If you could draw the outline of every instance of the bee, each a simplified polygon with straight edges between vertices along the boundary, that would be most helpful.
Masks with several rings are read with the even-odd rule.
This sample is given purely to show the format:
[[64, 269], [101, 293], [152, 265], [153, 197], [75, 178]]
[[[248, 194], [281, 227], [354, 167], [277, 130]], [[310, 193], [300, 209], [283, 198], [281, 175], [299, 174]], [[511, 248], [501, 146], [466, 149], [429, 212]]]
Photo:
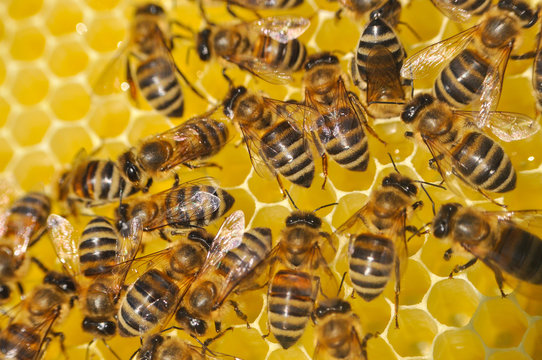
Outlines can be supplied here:
[[116, 323], [115, 316], [118, 309], [117, 305], [127, 272], [133, 259], [138, 251], [141, 240], [141, 225], [138, 218], [132, 219], [129, 225], [129, 236], [122, 238], [117, 232], [114, 227], [106, 218], [98, 216], [91, 219], [84, 229], [77, 244], [73, 227], [67, 219], [54, 214], [49, 216], [48, 225], [55, 250], [64, 266], [74, 275], [81, 288], [79, 298], [84, 318], [82, 322], [82, 330], [104, 341], [114, 336], [116, 332]]
[[486, 13], [490, 8], [492, 4], [492, 0], [462, 0], [458, 1], [454, 0], [431, 0], [434, 5], [447, 17], [457, 22], [465, 22], [469, 20], [474, 16], [480, 16]]
[[105, 203], [119, 200], [137, 193], [139, 189], [133, 186], [129, 180], [125, 178], [115, 162], [110, 160], [93, 159], [87, 155], [86, 151], [83, 148], [76, 156], [72, 164], [70, 169], [62, 173], [57, 184], [58, 198], [59, 201], [66, 201], [68, 206], [73, 213], [75, 213], [75, 203], [82, 203], [86, 206], [99, 206]]
[[217, 264], [209, 260], [208, 250], [217, 254], [216, 247], [227, 248], [239, 244], [242, 234], [241, 226], [244, 227], [244, 216], [241, 211], [236, 211], [226, 219], [211, 245], [208, 242], [208, 236], [204, 235], [201, 230], [195, 230], [184, 236], [171, 247], [161, 252], [141, 258], [135, 261], [142, 261], [151, 267], [129, 286], [121, 302], [117, 316], [119, 333], [122, 336], [142, 336], [166, 324], [177, 308], [180, 299], [185, 291], [195, 279], [196, 275], [203, 270], [203, 266], [216, 266]]
[[405, 233], [407, 229], [406, 223], [415, 209], [421, 206], [422, 202], [416, 200], [418, 189], [414, 181], [397, 173], [391, 173], [383, 179], [381, 186], [373, 190], [366, 204], [337, 229], [337, 234], [344, 235], [349, 239], [349, 274], [354, 290], [366, 301], [371, 301], [380, 295], [391, 278], [395, 276], [395, 320], [397, 325], [398, 302], [400, 290], [400, 278], [406, 267], [408, 255]]
[[[12, 284], [17, 282], [23, 277], [27, 270], [28, 266], [28, 259], [26, 255], [27, 248], [37, 242], [46, 230], [46, 221], [51, 208], [51, 203], [49, 197], [42, 193], [38, 192], [30, 192], [13, 202], [5, 212], [0, 220], [0, 302], [5, 302], [10, 298], [12, 291]], [[18, 283], [20, 291], [22, 295], [22, 286]]]
[[533, 88], [536, 101], [536, 106], [538, 113], [542, 113], [542, 39], [541, 41], [542, 35], [542, 29], [538, 36], [538, 41], [537, 48], [533, 65], [532, 80]]
[[190, 83], [177, 66], [171, 53], [173, 46], [173, 37], [165, 11], [160, 5], [153, 3], [145, 3], [136, 8], [133, 20], [130, 29], [130, 37], [124, 46], [119, 50], [118, 54], [106, 68], [95, 86], [95, 91], [101, 93], [113, 82], [115, 86], [119, 86], [118, 79], [121, 64], [125, 69], [126, 82], [129, 86], [131, 98], [137, 103], [138, 93], [139, 91], [152, 108], [165, 116], [175, 118], [182, 117], [184, 109], [184, 97], [180, 83], [179, 77], [199, 96], [204, 98]]
[[340, 13], [345, 10], [352, 14], [356, 19], [366, 14], [383, 6], [388, 0], [339, 0], [339, 4], [343, 7], [337, 12], [336, 17], [340, 17]]
[[196, 42], [198, 55], [202, 61], [208, 61], [212, 58], [219, 58], [235, 65], [270, 83], [284, 83], [292, 80], [291, 74], [301, 69], [305, 61], [307, 52], [304, 45], [297, 38], [310, 26], [310, 21], [305, 18], [286, 16], [276, 16], [232, 25], [210, 26], [198, 33]]
[[374, 334], [368, 334], [362, 338], [363, 330], [359, 318], [352, 310], [348, 302], [338, 298], [333, 298], [320, 301], [312, 316], [316, 326], [316, 346], [313, 359], [322, 359], [367, 360], [366, 343]]
[[309, 144], [304, 137], [304, 133], [298, 124], [303, 122], [303, 118], [308, 114], [310, 109], [299, 104], [284, 102], [268, 98], [256, 93], [250, 92], [244, 87], [236, 87], [231, 90], [229, 96], [224, 102], [224, 114], [229, 118], [240, 128], [255, 171], [261, 176], [266, 177], [270, 174], [275, 176], [283, 193], [283, 188], [279, 174], [294, 184], [307, 188], [312, 184], [315, 169], [311, 151]]
[[[432, 222], [432, 232], [436, 238], [447, 239], [453, 241], [453, 246], [467, 251], [473, 255], [472, 259], [462, 266], [456, 266], [451, 275], [464, 270], [480, 260], [492, 270], [502, 295], [504, 297], [503, 285], [504, 279], [512, 284], [519, 281], [518, 285], [526, 284], [538, 289], [542, 289], [542, 263], [539, 258], [542, 253], [542, 239], [528, 230], [528, 226], [540, 218], [540, 211], [533, 210], [515, 211], [498, 211], [494, 212], [481, 210], [474, 207], [465, 207], [457, 203], [449, 203], [442, 206]], [[446, 252], [446, 260], [451, 254], [451, 249]]]
[[452, 37], [430, 46], [422, 50], [406, 60], [401, 70], [401, 76], [412, 79], [422, 78], [433, 70], [442, 68], [434, 84], [434, 93], [439, 100], [445, 102], [455, 109], [462, 109], [466, 107], [479, 105], [480, 110], [479, 115], [481, 123], [487, 120], [491, 111], [495, 109], [499, 99], [501, 87], [507, 62], [513, 49], [519, 42], [522, 29], [528, 28], [534, 25], [538, 18], [538, 12], [533, 12], [526, 3], [516, 0], [500, 0], [498, 5], [486, 13], [479, 24]]
[[[271, 229], [257, 227], [244, 232], [239, 244], [230, 250], [225, 246], [230, 244], [231, 240], [216, 238], [217, 244], [212, 246], [207, 258], [196, 278], [182, 299], [176, 314], [176, 320], [184, 330], [195, 336], [204, 336], [209, 328], [208, 322], [213, 321], [218, 333], [221, 329], [218, 311], [223, 308], [224, 302], [232, 290], [236, 288], [239, 283], [252, 275], [255, 268], [266, 259], [271, 250], [272, 242]], [[247, 317], [239, 310], [236, 302], [230, 299], [229, 304], [244, 321]]]
[[[414, 133], [407, 132], [407, 136], [416, 136], [420, 143], [424, 143], [428, 148], [441, 175], [447, 181], [451, 173], [492, 201], [485, 191], [500, 193], [508, 192], [514, 189], [516, 185], [516, 174], [513, 166], [508, 156], [498, 143], [481, 131], [484, 125], [480, 124], [477, 113], [453, 110], [448, 104], [428, 94], [419, 94], [410, 103], [406, 105], [401, 117], [404, 122], [411, 124], [415, 130]], [[500, 139], [507, 141], [522, 139], [538, 131], [538, 124], [525, 115], [515, 113], [497, 112], [490, 112], [489, 120], [485, 126], [489, 127]]]
[[[331, 234], [321, 231], [322, 221], [313, 212], [295, 211], [286, 218], [286, 226], [281, 235], [279, 242], [274, 248], [270, 256], [272, 263], [272, 276], [267, 294], [268, 302], [268, 323], [269, 329], [283, 348], [287, 349], [294, 345], [302, 335], [311, 315], [320, 287], [320, 277], [317, 272], [320, 267], [324, 268], [331, 279], [335, 280], [328, 267], [327, 262], [322, 253], [320, 247], [321, 240], [325, 239], [331, 242]], [[277, 265], [283, 266], [277, 271]]]
[[167, 226], [179, 229], [205, 226], [222, 216], [233, 206], [234, 198], [226, 191], [213, 185], [206, 184], [201, 179], [175, 186], [164, 191], [154, 194], [149, 194], [123, 202], [116, 210], [117, 226], [122, 235], [129, 220], [135, 218], [139, 218], [144, 231], [150, 231]]
[[310, 132], [322, 159], [324, 175], [327, 181], [327, 154], [341, 166], [352, 171], [364, 171], [368, 168], [369, 158], [368, 140], [363, 128], [379, 138], [368, 125], [363, 107], [355, 94], [346, 90], [343, 73], [337, 57], [329, 53], [319, 53], [309, 57], [305, 65], [304, 85], [305, 89], [305, 104], [316, 110], [318, 116], [309, 116], [305, 124], [306, 130]]
[[[407, 54], [393, 29], [398, 20], [390, 14], [387, 8], [382, 8], [371, 12], [370, 21], [362, 32], [355, 55], [351, 63], [351, 71], [353, 82], [364, 93], [367, 110], [374, 118], [391, 118], [399, 115], [404, 104], [407, 100], [407, 94], [403, 87], [412, 85], [411, 80], [400, 78], [400, 71]], [[390, 0], [385, 4], [389, 7], [397, 6], [397, 18], [401, 8], [400, 3], [395, 0]], [[394, 20], [393, 24], [388, 22], [388, 18]]]

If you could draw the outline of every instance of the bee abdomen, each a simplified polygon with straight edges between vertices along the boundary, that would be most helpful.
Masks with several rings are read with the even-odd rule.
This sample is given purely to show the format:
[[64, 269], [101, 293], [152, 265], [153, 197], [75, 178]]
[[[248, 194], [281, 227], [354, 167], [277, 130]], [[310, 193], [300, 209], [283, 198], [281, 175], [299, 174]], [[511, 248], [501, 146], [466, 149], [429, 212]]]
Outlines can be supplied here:
[[104, 217], [96, 217], [87, 224], [81, 236], [79, 247], [79, 258], [81, 270], [85, 276], [89, 277], [99, 275], [108, 272], [116, 263], [117, 250], [119, 245], [117, 235], [112, 225]]
[[12, 323], [4, 330], [0, 336], [0, 352], [8, 358], [12, 358], [22, 360], [30, 360], [35, 359], [38, 354], [39, 348], [40, 350], [41, 339], [40, 335], [33, 328], [20, 323]]
[[479, 16], [486, 12], [489, 8], [491, 4], [491, 0], [454, 0], [456, 1], [451, 1], [455, 7], [459, 8], [468, 12], [475, 16]]
[[313, 283], [310, 275], [306, 273], [289, 270], [282, 270], [277, 272], [273, 279], [268, 293], [269, 301], [269, 307], [268, 314], [269, 318], [270, 330], [284, 349], [287, 349], [297, 342], [302, 335], [309, 319], [309, 316], [313, 308], [314, 298]]
[[271, 249], [271, 230], [268, 228], [262, 228], [258, 227], [249, 230], [244, 233], [242, 243], [237, 247], [228, 252], [219, 266], [220, 271], [227, 274], [238, 269], [248, 267], [247, 271], [251, 271], [254, 267], [267, 257]]
[[434, 88], [435, 94], [439, 100], [443, 101], [455, 108], [462, 108], [471, 103], [478, 97], [482, 89], [484, 80], [489, 71], [489, 67], [488, 63], [473, 51], [469, 49], [465, 49], [450, 62], [442, 71], [436, 81]]
[[202, 119], [202, 120], [190, 125], [190, 126], [198, 135], [198, 140], [202, 148], [205, 152], [200, 154], [200, 158], [207, 158], [219, 152], [225, 145], [229, 136], [229, 132], [227, 127], [224, 123], [211, 119]]
[[181, 117], [184, 109], [184, 100], [180, 84], [176, 76], [176, 71], [173, 67], [168, 59], [163, 57], [155, 57], [139, 65], [136, 70], [139, 88], [142, 94], [152, 107], [166, 116], [171, 117]]
[[516, 173], [509, 158], [500, 145], [485, 135], [479, 132], [472, 132], [467, 134], [463, 140], [455, 149], [453, 156], [457, 163], [457, 170], [469, 181], [473, 184], [483, 189], [499, 193], [511, 191], [515, 188], [516, 180]]
[[508, 226], [502, 230], [498, 243], [495, 248], [495, 253], [496, 261], [504, 271], [524, 281], [538, 285], [542, 284], [542, 262], [539, 260], [542, 259], [542, 239], [529, 232], [522, 229], [516, 226]]
[[9, 211], [9, 216], [7, 219], [5, 236], [9, 235], [9, 233], [17, 233], [14, 235], [19, 236], [21, 231], [28, 231], [29, 224], [33, 224], [30, 243], [30, 245], [34, 244], [41, 236], [51, 209], [51, 203], [49, 198], [44, 194], [37, 192], [31, 192], [20, 198], [15, 200]]
[[264, 157], [270, 160], [276, 170], [287, 179], [293, 183], [307, 188], [311, 185], [314, 175], [314, 164], [311, 152], [306, 142], [301, 134], [291, 127], [288, 122], [283, 121], [262, 137], [262, 143], [266, 145], [262, 149]]
[[123, 336], [140, 336], [152, 329], [165, 319], [174, 309], [177, 303], [176, 299], [180, 289], [161, 272], [155, 269], [151, 269], [138, 278], [126, 293], [119, 310], [118, 317], [118, 324], [119, 334]]
[[373, 234], [362, 234], [353, 239], [353, 249], [350, 258], [349, 269], [350, 267], [350, 277], [354, 288], [359, 295], [366, 301], [371, 301], [382, 293], [390, 278], [393, 269], [395, 256], [395, 249], [393, 244], [389, 238]]

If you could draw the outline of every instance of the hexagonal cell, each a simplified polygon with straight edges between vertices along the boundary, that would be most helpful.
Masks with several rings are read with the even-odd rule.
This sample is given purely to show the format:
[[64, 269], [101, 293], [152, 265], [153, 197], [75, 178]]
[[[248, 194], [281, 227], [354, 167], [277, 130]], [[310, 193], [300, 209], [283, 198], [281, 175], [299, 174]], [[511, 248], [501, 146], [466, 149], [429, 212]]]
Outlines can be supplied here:
[[248, 226], [254, 215], [255, 209], [255, 205], [254, 200], [250, 193], [243, 189], [230, 189], [226, 190], [234, 197], [235, 201], [231, 211], [239, 210], [243, 210], [245, 217], [245, 222]]
[[1, 58], [0, 61], [0, 85], [4, 82], [6, 73], [6, 67], [4, 62]]
[[222, 187], [233, 187], [242, 185], [246, 179], [251, 170], [251, 165], [248, 154], [244, 146], [236, 146], [230, 142], [217, 154], [204, 161], [212, 163], [219, 164], [223, 167], [209, 167], [205, 168], [206, 172], [209, 176], [222, 179], [220, 181]]
[[69, 40], [58, 43], [52, 51], [49, 60], [49, 67], [54, 74], [60, 77], [66, 77], [75, 75], [82, 71], [86, 68], [88, 61], [88, 57], [84, 48], [79, 41], [76, 41]]
[[59, 119], [69, 121], [78, 120], [87, 114], [90, 107], [90, 97], [83, 86], [78, 83], [66, 83], [55, 90], [50, 101], [50, 105], [54, 113]]
[[240, 327], [235, 329], [235, 331], [229, 331], [222, 337], [215, 342], [213, 342], [213, 346], [218, 346], [221, 348], [221, 352], [241, 358], [250, 359], [263, 359], [269, 350], [269, 346], [266, 342], [256, 330]]
[[[253, 170], [247, 181], [250, 191], [258, 201], [265, 203], [275, 203], [281, 201], [283, 198], [279, 185], [275, 179], [271, 178], [264, 178], [259, 175]], [[290, 185], [287, 181], [284, 180], [283, 184], [286, 188], [289, 192], [294, 185]]]
[[0, 40], [3, 40], [4, 38], [5, 32], [5, 28], [4, 24], [2, 20], [0, 20]]
[[427, 356], [431, 351], [433, 339], [436, 335], [438, 331], [437, 325], [430, 315], [420, 309], [400, 309], [398, 317], [399, 323], [399, 329], [394, 326], [390, 326], [388, 332], [388, 340], [395, 350], [401, 356]]
[[493, 353], [492, 355], [487, 358], [487, 360], [528, 360], [535, 359], [530, 357], [524, 353], [514, 350], [510, 350], [512, 351], [501, 351]]
[[449, 261], [445, 261], [443, 257], [446, 251], [450, 248], [451, 244], [445, 241], [429, 236], [422, 248], [421, 257], [422, 261], [432, 273], [442, 277], [448, 277], [456, 265], [464, 264], [468, 261], [468, 257], [460, 256], [455, 253]]
[[99, 11], [112, 9], [116, 7], [118, 5], [119, 1], [120, 0], [85, 0], [85, 1], [89, 6], [95, 10]]
[[47, 77], [39, 68], [29, 67], [19, 69], [15, 76], [12, 89], [12, 93], [19, 103], [23, 105], [34, 105], [44, 99], [47, 94], [49, 87], [49, 81]]
[[397, 358], [395, 354], [388, 343], [384, 339], [380, 337], [376, 337], [369, 340], [367, 344], [367, 359], [392, 360], [396, 360]]
[[[540, 187], [539, 186], [542, 181], [542, 174], [538, 172], [525, 172], [523, 173], [517, 173], [517, 182], [516, 189], [509, 193], [503, 195], [504, 202], [510, 209], [537, 209], [542, 200], [542, 192], [539, 191]], [[533, 143], [534, 150], [529, 151], [530, 156], [538, 156], [538, 149], [536, 148], [537, 144]]]
[[83, 15], [77, 3], [69, 0], [59, 0], [49, 13], [46, 20], [46, 24], [53, 36], [58, 36], [70, 33], [76, 31], [76, 25], [83, 20]]
[[[401, 291], [399, 297], [399, 305], [412, 305], [420, 303], [431, 285], [431, 280], [427, 271], [420, 263], [412, 259], [408, 259], [406, 270], [401, 277]], [[384, 294], [389, 300], [394, 301], [395, 297], [395, 283], [392, 279], [388, 284], [384, 292]]]
[[267, 227], [271, 228], [273, 236], [273, 245], [279, 242], [280, 235], [285, 226], [285, 221], [286, 217], [290, 214], [290, 210], [283, 206], [277, 205], [275, 206], [268, 206], [260, 208], [256, 213], [253, 219], [251, 226], [254, 227]]
[[104, 15], [99, 17], [95, 17], [88, 25], [88, 30], [86, 37], [88, 44], [95, 50], [99, 52], [106, 52], [116, 50], [120, 41], [122, 41], [125, 36], [126, 30], [126, 25], [122, 18]]
[[139, 116], [132, 120], [132, 125], [128, 133], [128, 140], [130, 144], [137, 144], [139, 140], [152, 135], [160, 133], [167, 130], [171, 128], [170, 124], [165, 117], [157, 114], [148, 114]]
[[0, 137], [0, 171], [3, 171], [9, 163], [13, 155], [13, 150], [10, 145], [4, 138]]
[[458, 327], [465, 326], [470, 320], [479, 305], [480, 300], [478, 295], [472, 286], [467, 281], [460, 279], [445, 279], [434, 284], [430, 291], [427, 301], [427, 308], [436, 320], [445, 325]]
[[46, 40], [41, 29], [32, 26], [32, 27], [21, 28], [16, 31], [14, 35], [10, 50], [11, 57], [16, 60], [21, 60], [28, 61], [37, 59], [42, 55], [45, 45]]
[[485, 352], [483, 344], [477, 334], [470, 330], [466, 329], [461, 329], [457, 330], [449, 330], [441, 334], [435, 339], [433, 353], [433, 359], [438, 360], [481, 360], [485, 359]]
[[2, 97], [0, 97], [0, 127], [4, 125], [10, 113], [11, 107], [6, 100]]
[[[322, 189], [320, 184], [322, 183], [323, 179], [316, 175], [312, 186], [308, 189], [298, 186], [292, 186], [289, 192], [298, 209], [309, 211], [312, 211], [320, 207], [332, 204], [336, 202], [336, 197], [335, 192], [332, 187], [328, 185], [325, 189]], [[328, 206], [317, 211], [317, 216], [323, 217], [330, 213], [334, 208], [334, 206]]]
[[488, 300], [479, 306], [479, 308], [473, 319], [473, 324], [474, 328], [482, 338], [487, 346], [495, 348], [506, 348], [515, 347], [519, 345], [528, 326], [528, 320], [522, 311], [515, 303], [508, 299], [495, 298]]
[[8, 15], [14, 19], [18, 20], [35, 15], [39, 12], [42, 6], [43, 0], [30, 0], [22, 2], [17, 0], [11, 0], [8, 7]]
[[378, 297], [370, 302], [365, 301], [355, 293], [355, 299], [349, 299], [353, 312], [359, 316], [364, 333], [382, 333], [390, 321], [392, 314], [390, 305], [383, 296]]
[[514, 295], [517, 301], [520, 306], [525, 312], [531, 316], [542, 316], [542, 300], [539, 296], [534, 298], [532, 295], [526, 295], [515, 292]]
[[352, 193], [345, 195], [340, 198], [333, 214], [332, 222], [332, 226], [336, 228], [340, 226], [345, 222], [359, 210], [366, 202], [368, 198], [366, 195], [359, 193]]
[[50, 183], [54, 174], [54, 161], [48, 153], [41, 151], [30, 151], [17, 159], [13, 172], [17, 181], [23, 190], [27, 191], [36, 190], [43, 190], [44, 186]]
[[[352, 21], [337, 21], [332, 17], [321, 22], [319, 30], [314, 39], [319, 47], [322, 49], [332, 49], [336, 51], [341, 51], [345, 53], [349, 53], [353, 51], [356, 43], [352, 38], [358, 39], [360, 30]], [[351, 36], [337, 36], [337, 34], [351, 34]]]
[[531, 324], [526, 335], [523, 343], [523, 347], [526, 353], [533, 359], [542, 359], [542, 320], [538, 320]]
[[93, 144], [87, 132], [82, 127], [66, 127], [57, 130], [51, 137], [50, 144], [51, 149], [60, 162], [64, 164], [72, 163], [73, 160], [76, 154], [83, 148], [87, 149], [87, 153], [91, 151]]
[[131, 111], [128, 102], [120, 101], [117, 99], [105, 99], [97, 104], [93, 104], [91, 113], [88, 120], [90, 128], [101, 138], [111, 138], [121, 135], [128, 125], [130, 120]]
[[12, 133], [16, 141], [22, 146], [29, 146], [37, 144], [42, 140], [51, 123], [51, 120], [47, 114], [47, 113], [40, 109], [28, 109], [19, 114], [12, 123]]

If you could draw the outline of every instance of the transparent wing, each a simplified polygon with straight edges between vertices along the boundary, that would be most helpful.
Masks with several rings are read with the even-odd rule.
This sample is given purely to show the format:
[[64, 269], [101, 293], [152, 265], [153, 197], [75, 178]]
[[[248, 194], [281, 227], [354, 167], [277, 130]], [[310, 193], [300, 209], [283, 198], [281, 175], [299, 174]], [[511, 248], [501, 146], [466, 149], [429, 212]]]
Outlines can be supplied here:
[[119, 248], [117, 252], [117, 258], [116, 260], [117, 264], [123, 263], [133, 259], [136, 255], [139, 249], [141, 243], [143, 230], [141, 219], [137, 218], [137, 217], [129, 220], [127, 228], [128, 228], [128, 233], [123, 237], [119, 243]]
[[454, 5], [455, 1], [445, 0], [431, 0], [434, 5], [446, 16], [452, 20], [456, 22], [463, 23], [468, 21], [472, 16], [469, 12], [461, 8]]
[[313, 131], [317, 129], [315, 121], [321, 115], [318, 111], [311, 107], [301, 103], [295, 102], [286, 102], [265, 97], [263, 98], [266, 108], [270, 109], [277, 118], [288, 122], [296, 132], [300, 133], [305, 132], [305, 133]]
[[382, 101], [395, 102], [404, 100], [404, 92], [402, 87], [399, 73], [395, 59], [389, 50], [383, 46], [375, 46], [369, 53], [367, 57], [367, 104], [374, 102]]
[[261, 59], [251, 55], [241, 54], [235, 54], [235, 55], [224, 57], [224, 59], [233, 63], [240, 67], [242, 69], [249, 72], [267, 82], [274, 84], [285, 84], [291, 82], [293, 79], [291, 70], [279, 70], [277, 67], [270, 64]]
[[107, 63], [99, 75], [95, 82], [91, 85], [94, 93], [98, 95], [108, 95], [117, 92], [125, 91], [130, 85], [126, 82], [126, 68], [128, 59], [127, 55], [129, 49], [128, 44], [124, 44], [113, 56]]
[[520, 226], [527, 228], [535, 227], [538, 228], [542, 228], [542, 209], [521, 209], [523, 210], [509, 211], [483, 211], [484, 215], [488, 216], [495, 217], [501, 222], [512, 222]]
[[248, 23], [248, 30], [251, 31], [259, 32], [281, 43], [286, 43], [297, 38], [305, 32], [310, 25], [310, 20], [306, 18], [302, 17], [283, 15], [285, 16], [276, 16], [259, 19], [252, 22]]
[[74, 228], [68, 220], [61, 216], [54, 214], [48, 216], [47, 224], [53, 245], [53, 246], [60, 261], [69, 274], [73, 276], [79, 274], [79, 255], [77, 243], [75, 239]]
[[337, 236], [344, 236], [348, 237], [365, 232], [369, 232], [376, 229], [371, 229], [371, 225], [368, 220], [368, 216], [371, 210], [369, 204], [366, 204], [356, 212], [347, 220], [334, 231]]
[[253, 168], [258, 175], [266, 179], [271, 179], [276, 176], [276, 172], [271, 163], [263, 153], [276, 155], [276, 151], [262, 142], [259, 134], [248, 127], [240, 126], [244, 141], [246, 145]]
[[474, 34], [479, 28], [479, 26], [474, 26], [454, 36], [427, 47], [418, 52], [412, 56], [406, 59], [401, 69], [401, 76], [410, 79], [417, 79], [424, 78], [432, 72], [437, 70], [443, 66], [464, 49], [471, 43]]
[[13, 194], [13, 184], [11, 184], [5, 179], [0, 179], [0, 238], [6, 233], [7, 229], [7, 220], [9, 216], [9, 204], [11, 203], [11, 199]]

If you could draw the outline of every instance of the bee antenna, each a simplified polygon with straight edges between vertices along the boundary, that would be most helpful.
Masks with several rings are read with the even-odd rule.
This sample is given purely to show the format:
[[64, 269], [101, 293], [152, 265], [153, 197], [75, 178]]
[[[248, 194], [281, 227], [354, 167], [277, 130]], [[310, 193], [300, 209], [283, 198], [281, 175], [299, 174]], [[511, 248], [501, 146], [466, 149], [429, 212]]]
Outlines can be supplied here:
[[435, 204], [431, 197], [427, 191], [424, 185], [424, 183], [421, 183], [421, 187], [425, 194], [426, 194], [432, 205], [432, 211], [434, 216], [436, 215]]
[[339, 204], [336, 202], [333, 203], [328, 204], [324, 205], [323, 205], [313, 210], [314, 213], [324, 208], [337, 205]]
[[430, 182], [427, 182], [419, 180], [415, 180], [413, 181], [421, 184], [426, 185], [427, 185], [439, 188], [444, 190], [448, 190], [445, 187], [439, 184], [435, 184]]
[[391, 154], [388, 151], [387, 155], [388, 153], [388, 156], [390, 159], [394, 169], [399, 175], [400, 173], [397, 167], [396, 166], [396, 165]]
[[300, 210], [299, 209], [292, 198], [289, 192], [285, 189], [284, 190], [286, 194], [293, 206], [296, 210]]
[[230, 90], [234, 88], [234, 84], [232, 79], [226, 74], [226, 68], [223, 68], [222, 71], [222, 76], [225, 78], [229, 85], [229, 90]]
[[345, 271], [342, 276], [339, 288], [337, 293], [337, 297], [338, 297], [341, 291], [342, 287], [343, 286], [346, 274], [346, 271]]
[[406, 105], [406, 103], [404, 102], [399, 102], [381, 101], [372, 101], [367, 103], [367, 107], [373, 104], [383, 104], [400, 105]]
[[425, 234], [429, 232], [429, 229], [425, 229], [432, 224], [429, 222], [425, 224], [419, 229], [410, 236], [407, 240], [408, 243], [413, 237]]

